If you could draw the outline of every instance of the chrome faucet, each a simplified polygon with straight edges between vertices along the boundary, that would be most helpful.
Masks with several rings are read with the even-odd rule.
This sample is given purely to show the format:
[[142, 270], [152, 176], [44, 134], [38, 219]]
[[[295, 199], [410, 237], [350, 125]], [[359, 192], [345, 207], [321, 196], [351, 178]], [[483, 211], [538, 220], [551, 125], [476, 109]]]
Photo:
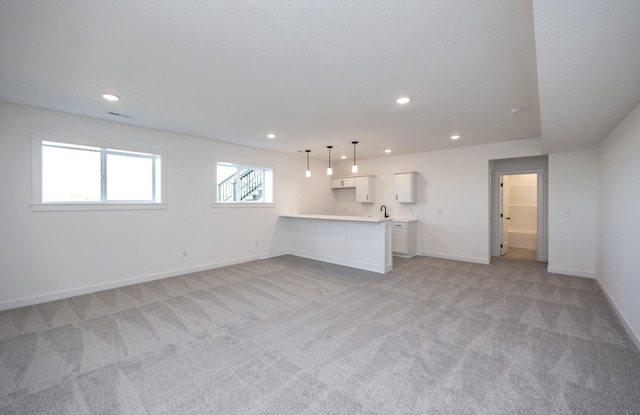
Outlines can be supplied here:
[[384, 217], [387, 218], [389, 217], [387, 213], [387, 212], [386, 208], [387, 209], [385, 205], [382, 205], [380, 209], [380, 211], [383, 211], [383, 207], [384, 209]]

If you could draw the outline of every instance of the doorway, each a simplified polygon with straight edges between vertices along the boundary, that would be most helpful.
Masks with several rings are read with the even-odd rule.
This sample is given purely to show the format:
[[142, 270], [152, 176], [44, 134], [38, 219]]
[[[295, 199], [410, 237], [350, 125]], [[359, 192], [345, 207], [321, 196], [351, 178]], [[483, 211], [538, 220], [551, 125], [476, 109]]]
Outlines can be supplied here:
[[500, 256], [515, 259], [524, 259], [537, 260], [537, 232], [538, 226], [537, 209], [538, 205], [537, 196], [537, 174], [533, 173], [500, 175], [500, 219], [499, 223], [500, 229]]
[[546, 242], [546, 221], [544, 203], [544, 170], [540, 169], [535, 170], [509, 171], [494, 171], [491, 178], [492, 183], [491, 256], [542, 261], [547, 261]]

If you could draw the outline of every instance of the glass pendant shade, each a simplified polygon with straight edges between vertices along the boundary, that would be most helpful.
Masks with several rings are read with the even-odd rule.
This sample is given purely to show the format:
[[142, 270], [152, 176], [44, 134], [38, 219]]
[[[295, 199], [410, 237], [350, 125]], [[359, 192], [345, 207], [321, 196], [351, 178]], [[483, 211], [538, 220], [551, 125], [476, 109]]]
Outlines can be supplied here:
[[354, 147], [354, 156], [353, 160], [352, 173], [357, 173], [358, 171], [358, 167], [356, 163], [356, 146], [358, 143], [358, 141], [353, 141], [352, 143]]

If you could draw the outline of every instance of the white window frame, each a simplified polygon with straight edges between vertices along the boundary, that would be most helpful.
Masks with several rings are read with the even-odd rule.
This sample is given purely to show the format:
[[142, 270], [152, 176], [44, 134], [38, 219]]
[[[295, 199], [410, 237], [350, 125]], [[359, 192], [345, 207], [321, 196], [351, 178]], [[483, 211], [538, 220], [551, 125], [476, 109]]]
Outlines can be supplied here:
[[[275, 207], [274, 194], [274, 168], [267, 166], [259, 166], [251, 164], [240, 163], [224, 160], [214, 160], [213, 167], [213, 200], [212, 207], [217, 208], [268, 208]], [[246, 201], [222, 202], [218, 202], [218, 189], [217, 170], [218, 164], [223, 164], [235, 167], [239, 169], [243, 168], [247, 169], [262, 170], [264, 173], [265, 181], [270, 180], [271, 184], [270, 188], [265, 188], [264, 190], [265, 196], [263, 197], [264, 201], [254, 201], [250, 200]]]
[[[32, 200], [31, 207], [32, 211], [82, 211], [105, 210], [154, 210], [167, 208], [167, 194], [166, 190], [167, 176], [167, 152], [140, 148], [126, 145], [91, 140], [52, 136], [46, 135], [32, 134]], [[63, 145], [77, 145], [104, 149], [100, 154], [114, 154], [132, 152], [149, 154], [160, 157], [160, 201], [106, 201], [105, 188], [101, 185], [101, 201], [67, 201], [43, 202], [42, 197], [42, 161], [42, 152], [43, 142], [53, 142]]]

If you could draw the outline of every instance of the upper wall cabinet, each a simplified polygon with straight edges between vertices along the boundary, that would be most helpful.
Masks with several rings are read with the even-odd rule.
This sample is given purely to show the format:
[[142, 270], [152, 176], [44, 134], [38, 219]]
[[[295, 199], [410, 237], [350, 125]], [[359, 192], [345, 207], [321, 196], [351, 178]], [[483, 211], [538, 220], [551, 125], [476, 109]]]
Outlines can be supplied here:
[[365, 203], [374, 203], [375, 176], [357, 176], [359, 177], [331, 178], [331, 185], [332, 189], [349, 188], [356, 188], [356, 202]]
[[349, 178], [337, 178], [331, 179], [331, 187], [334, 188], [354, 188], [355, 186], [355, 180], [354, 176]]
[[399, 172], [395, 174], [396, 201], [399, 203], [417, 203], [417, 172]]
[[362, 177], [355, 177], [356, 195], [356, 202], [367, 203], [374, 203], [374, 195], [375, 185], [373, 176], [366, 176]]

